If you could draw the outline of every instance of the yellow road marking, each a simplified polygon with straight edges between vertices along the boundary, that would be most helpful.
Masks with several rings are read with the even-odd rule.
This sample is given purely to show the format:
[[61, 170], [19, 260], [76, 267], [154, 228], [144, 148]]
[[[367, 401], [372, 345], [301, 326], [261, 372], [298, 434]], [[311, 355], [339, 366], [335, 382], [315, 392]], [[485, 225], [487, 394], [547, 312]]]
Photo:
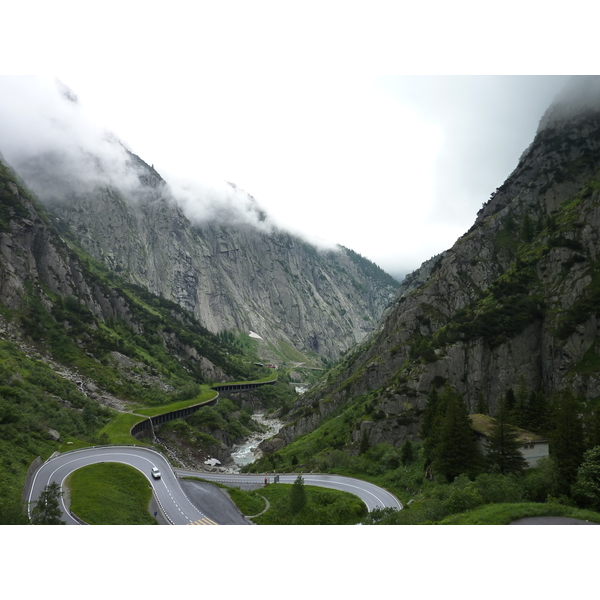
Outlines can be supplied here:
[[188, 525], [216, 525], [218, 524], [207, 517], [204, 518], [197, 521], [188, 523]]

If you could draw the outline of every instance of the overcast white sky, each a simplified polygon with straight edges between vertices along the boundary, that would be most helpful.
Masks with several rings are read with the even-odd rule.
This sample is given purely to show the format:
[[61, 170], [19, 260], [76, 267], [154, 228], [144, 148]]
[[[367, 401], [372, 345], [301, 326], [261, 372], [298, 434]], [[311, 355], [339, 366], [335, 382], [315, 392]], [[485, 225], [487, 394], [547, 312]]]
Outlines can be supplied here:
[[[188, 180], [207, 185], [229, 180], [255, 197], [278, 224], [307, 236], [345, 245], [371, 259], [395, 276], [410, 272], [431, 256], [446, 249], [471, 225], [479, 208], [517, 165], [518, 158], [533, 138], [540, 117], [566, 79], [562, 77], [420, 76], [307, 76], [297, 75], [229, 77], [214, 74], [199, 79], [165, 75], [155, 80], [138, 80], [127, 75], [84, 75], [65, 73], [55, 74], [77, 93], [86, 117], [117, 134], [131, 150], [153, 165], [170, 184]], [[0, 102], [5, 111], [45, 110], [52, 102], [27, 103], [24, 99], [10, 105], [6, 96]], [[34, 144], [42, 128], [26, 127], [21, 134]], [[3, 152], [10, 157], [7, 141]], [[33, 123], [33, 114], [23, 120]], [[4, 83], [4, 94], [12, 93]]]
[[185, 178], [204, 183], [231, 181], [255, 197], [276, 222], [295, 231], [351, 247], [395, 275], [411, 271], [433, 255], [449, 247], [471, 225], [480, 206], [516, 166], [519, 156], [532, 140], [539, 120], [565, 78], [541, 77], [297, 76], [216, 76], [184, 79], [168, 75], [152, 80], [138, 80], [127, 75], [84, 75], [65, 72], [56, 74], [77, 93], [87, 116], [116, 133], [131, 150], [153, 165], [171, 183]]
[[[27, 22], [27, 33], [1, 42], [30, 69], [33, 63], [46, 75], [55, 75], [74, 90], [87, 113], [101, 125], [109, 128], [171, 183], [183, 179], [206, 183], [229, 180], [255, 197], [277, 223], [309, 236], [343, 244], [370, 258], [394, 275], [404, 274], [450, 246], [472, 223], [480, 207], [516, 166], [519, 156], [532, 140], [540, 117], [566, 78], [545, 75], [574, 71], [552, 44], [544, 48], [544, 63], [522, 49], [536, 42], [535, 30], [565, 23], [565, 15], [541, 16], [533, 5], [508, 1], [501, 10], [472, 12], [477, 3], [459, 2], [451, 8], [435, 1], [424, 7], [408, 7], [400, 3], [307, 3], [294, 8], [282, 2], [230, 3], [173, 3], [109, 2], [92, 13], [79, 3], [62, 1], [37, 6], [33, 21], [26, 7], [8, 9], [18, 13], [10, 23]], [[545, 76], [463, 76], [467, 73], [519, 73], [524, 71]]]

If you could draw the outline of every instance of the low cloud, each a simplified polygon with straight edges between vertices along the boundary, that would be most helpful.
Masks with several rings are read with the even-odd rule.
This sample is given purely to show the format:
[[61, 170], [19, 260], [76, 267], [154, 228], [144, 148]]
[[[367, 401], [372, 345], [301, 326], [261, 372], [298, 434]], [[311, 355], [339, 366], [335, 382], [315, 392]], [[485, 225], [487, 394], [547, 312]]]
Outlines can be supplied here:
[[182, 179], [174, 178], [169, 180], [168, 188], [172, 196], [177, 202], [191, 222], [195, 224], [217, 221], [231, 225], [250, 224], [263, 231], [270, 232], [275, 226], [264, 210], [262, 210], [254, 198], [231, 183], [205, 183], [189, 179]]
[[116, 136], [95, 123], [87, 114], [74, 92], [55, 79], [24, 76], [20, 77], [0, 76], [0, 148], [6, 160], [42, 200], [49, 202], [70, 202], [74, 197], [107, 187], [118, 190], [126, 200], [134, 202], [142, 198], [161, 196], [175, 200], [194, 225], [212, 222], [236, 226], [247, 224], [267, 233], [278, 227], [253, 197], [233, 184], [225, 182], [206, 182], [174, 176], [157, 189], [149, 188], [140, 181], [140, 175], [148, 175]]
[[55, 80], [28, 76], [14, 77], [1, 76], [0, 81], [0, 148], [9, 164], [14, 167], [36, 194], [47, 200], [62, 200], [69, 197], [77, 190], [84, 193], [98, 186], [115, 185], [122, 190], [131, 190], [137, 183], [135, 175], [128, 166], [126, 151], [114, 135], [93, 123], [86, 115], [73, 92]]
[[538, 128], [538, 132], [547, 127], [554, 125], [561, 120], [567, 120], [581, 113], [588, 111], [596, 111], [600, 110], [600, 76], [574, 76], [569, 79], [568, 83], [560, 92], [553, 103], [545, 113], [541, 120]]

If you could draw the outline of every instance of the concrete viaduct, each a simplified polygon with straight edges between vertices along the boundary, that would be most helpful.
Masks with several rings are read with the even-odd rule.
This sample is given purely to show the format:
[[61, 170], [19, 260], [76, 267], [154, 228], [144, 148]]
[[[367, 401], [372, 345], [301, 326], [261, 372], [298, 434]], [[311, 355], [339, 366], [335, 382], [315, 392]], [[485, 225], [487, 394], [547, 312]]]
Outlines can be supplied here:
[[217, 384], [210, 389], [212, 389], [218, 392], [231, 391], [237, 392], [246, 391], [260, 387], [266, 385], [274, 385], [277, 381], [277, 379], [265, 382], [252, 382], [234, 383], [230, 384], [226, 383], [222, 384]]
[[186, 418], [204, 406], [214, 406], [218, 403], [219, 393], [224, 391], [237, 392], [247, 391], [265, 385], [271, 385], [275, 384], [277, 380], [263, 382], [247, 382], [227, 384], [218, 384], [210, 388], [217, 392], [215, 397], [202, 403], [173, 411], [150, 417], [133, 426], [131, 430], [131, 435], [135, 437], [142, 432], [150, 430], [154, 433], [154, 428], [172, 420]]

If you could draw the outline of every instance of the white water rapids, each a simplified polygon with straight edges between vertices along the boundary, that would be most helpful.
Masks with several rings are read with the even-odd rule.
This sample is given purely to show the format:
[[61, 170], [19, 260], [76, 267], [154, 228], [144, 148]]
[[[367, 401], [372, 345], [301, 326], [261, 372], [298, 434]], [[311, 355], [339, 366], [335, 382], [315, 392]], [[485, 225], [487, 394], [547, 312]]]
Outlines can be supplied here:
[[252, 418], [259, 423], [266, 429], [262, 432], [256, 432], [247, 440], [243, 444], [234, 446], [231, 456], [235, 463], [235, 467], [228, 467], [227, 471], [231, 473], [238, 473], [241, 467], [252, 462], [260, 457], [263, 453], [258, 449], [258, 445], [264, 440], [274, 436], [283, 426], [283, 422], [275, 418], [266, 418], [263, 413], [252, 414]]

